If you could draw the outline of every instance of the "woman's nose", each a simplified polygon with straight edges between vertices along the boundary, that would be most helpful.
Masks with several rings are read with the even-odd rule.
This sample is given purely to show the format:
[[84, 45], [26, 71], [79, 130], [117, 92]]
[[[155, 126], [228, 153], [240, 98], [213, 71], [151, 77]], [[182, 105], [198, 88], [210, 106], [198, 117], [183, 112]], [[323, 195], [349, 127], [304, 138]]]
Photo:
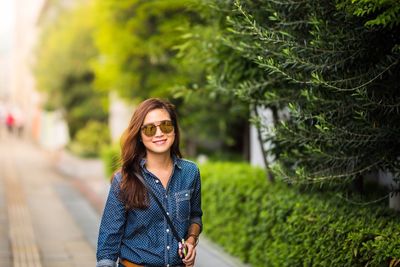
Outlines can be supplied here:
[[155, 137], [162, 136], [164, 134], [161, 130], [159, 125], [157, 126], [156, 127], [156, 132]]

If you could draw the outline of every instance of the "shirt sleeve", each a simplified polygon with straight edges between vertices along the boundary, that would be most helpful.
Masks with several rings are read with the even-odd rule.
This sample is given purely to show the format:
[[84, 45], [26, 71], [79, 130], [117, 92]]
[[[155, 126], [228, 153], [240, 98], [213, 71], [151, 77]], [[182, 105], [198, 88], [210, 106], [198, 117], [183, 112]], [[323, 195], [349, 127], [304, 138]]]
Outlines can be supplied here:
[[196, 174], [194, 185], [194, 189], [193, 194], [191, 200], [191, 211], [190, 224], [191, 224], [195, 223], [199, 225], [201, 230], [202, 230], [202, 215], [203, 213], [201, 207], [201, 185], [200, 172], [198, 168], [197, 167]]
[[123, 235], [126, 218], [126, 212], [125, 207], [121, 200], [118, 197], [120, 191], [121, 173], [117, 173], [112, 181], [102, 217], [99, 232], [96, 257], [97, 255], [97, 267], [115, 267], [119, 254], [120, 246]]

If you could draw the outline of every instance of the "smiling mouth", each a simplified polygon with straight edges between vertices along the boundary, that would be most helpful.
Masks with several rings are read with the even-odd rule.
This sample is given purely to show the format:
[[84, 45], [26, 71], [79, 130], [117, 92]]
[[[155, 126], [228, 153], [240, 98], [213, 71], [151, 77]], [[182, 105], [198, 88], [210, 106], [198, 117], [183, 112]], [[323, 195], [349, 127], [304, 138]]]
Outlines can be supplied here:
[[157, 144], [163, 144], [168, 140], [164, 139], [166, 140], [161, 140], [155, 141], [152, 143]]

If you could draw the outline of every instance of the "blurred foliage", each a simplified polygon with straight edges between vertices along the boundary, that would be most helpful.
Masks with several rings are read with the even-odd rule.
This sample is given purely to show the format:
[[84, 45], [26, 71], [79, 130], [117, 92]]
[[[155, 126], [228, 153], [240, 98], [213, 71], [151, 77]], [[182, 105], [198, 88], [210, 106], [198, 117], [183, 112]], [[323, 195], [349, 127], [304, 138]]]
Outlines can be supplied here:
[[[215, 157], [219, 155], [228, 153], [248, 160], [248, 126], [249, 111], [247, 103], [241, 101], [227, 90], [220, 90], [211, 84], [212, 74], [216, 68], [220, 68], [224, 61], [220, 53], [223, 48], [220, 42], [221, 35], [218, 17], [214, 9], [209, 7], [207, 1], [189, 0], [188, 8], [198, 13], [199, 19], [181, 30], [185, 33], [181, 37], [181, 43], [175, 47], [178, 52], [177, 56], [180, 60], [183, 69], [194, 69], [198, 79], [192, 79], [192, 83], [182, 86], [176, 86], [173, 91], [175, 97], [179, 97], [184, 102], [181, 108], [182, 118], [182, 123], [184, 130], [183, 136], [187, 147], [186, 151], [191, 151], [190, 156], [202, 153]], [[192, 151], [198, 144], [199, 150]]]
[[198, 1], [188, 0], [158, 1], [145, 1], [129, 0], [125, 1], [97, 0], [93, 13], [98, 18], [95, 38], [99, 53], [96, 59], [92, 61], [96, 76], [96, 87], [103, 91], [115, 90], [123, 97], [135, 103], [149, 97], [156, 97], [167, 98], [177, 106], [181, 124], [183, 147], [188, 156], [195, 156], [199, 150], [211, 153], [225, 149], [240, 153], [245, 150], [242, 136], [243, 130], [247, 123], [247, 108], [222, 94], [208, 91], [206, 87], [207, 83], [206, 74], [213, 59], [212, 54], [215, 32], [200, 12], [201, 7], [197, 5]]
[[172, 48], [179, 43], [181, 32], [179, 28], [185, 27], [190, 21], [196, 19], [196, 14], [186, 8], [187, 0], [161, 1], [144, 1], [134, 0], [124, 1], [102, 0], [96, 2], [95, 14], [98, 19], [95, 40], [100, 53], [97, 59], [93, 63], [96, 75], [96, 85], [103, 90], [117, 90], [122, 97], [141, 99], [152, 97], [166, 97], [170, 96], [168, 89], [177, 84], [185, 84], [189, 82], [190, 78], [184, 70], [180, 69], [179, 63]]
[[225, 29], [220, 43], [226, 47], [225, 54], [220, 53], [221, 57], [232, 63], [215, 69], [213, 82], [216, 91], [229, 90], [242, 99], [254, 105], [268, 107], [276, 111], [287, 106], [290, 112], [290, 119], [275, 124], [275, 130], [271, 133], [261, 121], [265, 135], [262, 140], [274, 142], [273, 149], [269, 152], [275, 155], [280, 165], [278, 175], [300, 182], [343, 182], [380, 169], [389, 171], [397, 175], [399, 168], [399, 158], [400, 98], [397, 81], [400, 73], [399, 27], [389, 23], [387, 27], [371, 27], [365, 25], [372, 17], [357, 16], [338, 8], [337, 3], [324, 1], [213, 1], [214, 7], [224, 18]]
[[102, 149], [110, 143], [110, 135], [107, 124], [96, 121], [91, 120], [83, 127], [78, 130], [76, 137], [67, 147], [75, 154], [84, 157], [99, 157], [102, 151]]
[[60, 14], [53, 20], [44, 22], [42, 33], [36, 49], [37, 53], [36, 63], [34, 69], [37, 82], [37, 86], [40, 91], [44, 92], [47, 98], [45, 107], [52, 110], [57, 109], [63, 109], [73, 140], [78, 130], [82, 128], [90, 120], [106, 121], [107, 117], [107, 95], [94, 90], [92, 83], [94, 78], [94, 74], [88, 62], [95, 56], [97, 52], [92, 39], [92, 33], [95, 26], [95, 20], [93, 15], [90, 11], [92, 7], [85, 5], [80, 5], [70, 10], [59, 10]]
[[119, 169], [121, 165], [121, 157], [120, 159], [121, 152], [120, 145], [116, 143], [111, 145], [103, 147], [103, 148], [100, 155], [103, 163], [106, 176], [110, 178], [111, 179], [113, 173]]
[[[400, 238], [398, 230], [399, 220], [398, 214], [385, 208], [386, 201], [378, 201], [368, 206], [356, 204], [361, 200], [356, 197], [344, 196], [337, 192], [311, 192], [295, 186], [289, 186], [278, 181], [272, 184], [264, 180], [264, 171], [246, 164], [226, 163], [208, 163], [200, 166], [202, 181], [203, 222], [205, 234], [224, 247], [226, 251], [236, 256], [255, 267], [262, 266], [388, 266], [400, 261]], [[373, 193], [369, 197], [376, 198]], [[366, 201], [367, 196], [361, 201]]]

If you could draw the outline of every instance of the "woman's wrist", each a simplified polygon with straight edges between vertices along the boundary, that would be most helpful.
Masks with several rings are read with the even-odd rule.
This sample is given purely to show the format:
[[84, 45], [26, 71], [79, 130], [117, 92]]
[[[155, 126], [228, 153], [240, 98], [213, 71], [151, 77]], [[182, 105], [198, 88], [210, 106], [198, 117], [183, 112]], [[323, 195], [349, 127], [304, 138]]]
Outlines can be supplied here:
[[193, 245], [193, 246], [197, 246], [198, 242], [198, 240], [199, 240], [197, 235], [193, 234], [191, 234], [187, 236], [186, 241], [187, 242]]

